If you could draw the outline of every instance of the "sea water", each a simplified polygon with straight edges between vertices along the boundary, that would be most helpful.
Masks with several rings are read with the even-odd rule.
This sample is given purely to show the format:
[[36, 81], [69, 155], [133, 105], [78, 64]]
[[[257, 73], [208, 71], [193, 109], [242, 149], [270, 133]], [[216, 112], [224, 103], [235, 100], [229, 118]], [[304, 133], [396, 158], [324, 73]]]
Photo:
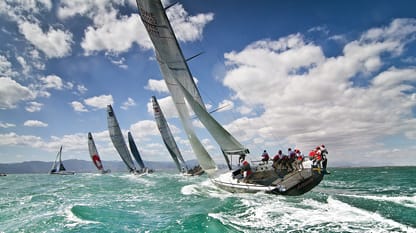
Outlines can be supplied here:
[[315, 189], [301, 196], [279, 196], [262, 193], [252, 194], [233, 194], [222, 190], [213, 185], [206, 175], [195, 177], [182, 176], [172, 171], [157, 171], [151, 175], [137, 176], [126, 173], [96, 174], [80, 174], [64, 176], [41, 174], [11, 174], [0, 178], [0, 232], [191, 232], [380, 232], [416, 232], [416, 167], [387, 167], [383, 168], [334, 168]]

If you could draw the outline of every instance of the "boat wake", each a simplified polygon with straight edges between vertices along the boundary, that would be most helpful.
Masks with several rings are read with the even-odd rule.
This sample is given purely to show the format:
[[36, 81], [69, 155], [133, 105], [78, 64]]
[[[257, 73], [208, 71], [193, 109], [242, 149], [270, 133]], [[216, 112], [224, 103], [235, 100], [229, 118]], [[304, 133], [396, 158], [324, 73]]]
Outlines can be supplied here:
[[[288, 198], [269, 199], [264, 193], [252, 196], [246, 196], [236, 208], [241, 211], [210, 213], [209, 216], [220, 221], [224, 224], [243, 232], [269, 232], [271, 228], [276, 232], [300, 231], [305, 232], [388, 232], [392, 231], [401, 232], [408, 232], [410, 227], [387, 218], [379, 214], [361, 209], [330, 197], [323, 202], [312, 199]], [[257, 199], [252, 198], [257, 196]]]
[[184, 195], [196, 195], [206, 197], [218, 198], [222, 200], [226, 199], [226, 198], [234, 196], [233, 194], [225, 191], [221, 189], [216, 186], [209, 180], [206, 180], [201, 182], [184, 186], [182, 187], [181, 192]]

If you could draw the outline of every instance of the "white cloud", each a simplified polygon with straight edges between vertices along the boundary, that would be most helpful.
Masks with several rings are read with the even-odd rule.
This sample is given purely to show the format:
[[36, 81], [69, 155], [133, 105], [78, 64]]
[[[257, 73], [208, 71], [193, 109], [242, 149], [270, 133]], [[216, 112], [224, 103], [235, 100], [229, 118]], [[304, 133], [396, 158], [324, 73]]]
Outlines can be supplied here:
[[89, 106], [93, 107], [97, 109], [105, 109], [109, 104], [113, 105], [113, 99], [112, 95], [100, 95], [102, 96], [97, 96], [89, 98], [84, 100], [84, 103]]
[[14, 72], [12, 69], [12, 65], [8, 59], [5, 56], [1, 55], [0, 56], [0, 76], [13, 77], [17, 75], [17, 72]]
[[102, 16], [101, 21], [94, 26], [89, 26], [85, 31], [85, 36], [80, 46], [85, 50], [86, 56], [96, 51], [108, 51], [116, 54], [128, 51], [131, 47], [133, 43], [136, 43], [142, 47], [150, 50], [150, 41], [148, 41], [146, 32], [144, 31], [144, 27], [139, 24], [140, 19], [138, 15], [134, 14], [129, 17], [123, 16], [118, 19], [116, 10]]
[[136, 102], [131, 98], [129, 97], [127, 101], [122, 104], [121, 109], [126, 110], [133, 106], [136, 106]]
[[24, 122], [24, 126], [31, 127], [46, 127], [49, 125], [41, 121], [35, 120], [28, 120]]
[[224, 100], [218, 105], [217, 109], [213, 109], [217, 112], [220, 112], [229, 110], [233, 109], [234, 105], [234, 103], [232, 101], [228, 100]]
[[77, 91], [81, 94], [85, 94], [88, 89], [83, 85], [77, 85]]
[[[362, 155], [363, 151], [374, 148], [377, 142], [384, 137], [391, 135], [406, 134], [410, 138], [414, 131], [405, 130], [412, 127], [413, 117], [412, 110], [416, 105], [413, 97], [415, 92], [416, 68], [399, 68], [391, 66], [385, 69], [388, 56], [398, 56], [402, 54], [406, 45], [414, 41], [416, 37], [416, 20], [394, 20], [388, 27], [372, 29], [364, 33], [359, 39], [346, 44], [342, 55], [335, 57], [326, 57], [319, 46], [304, 41], [301, 35], [293, 35], [274, 41], [256, 41], [239, 52], [230, 52], [225, 55], [228, 70], [223, 81], [234, 93], [234, 97], [243, 102], [243, 107], [237, 109], [247, 112], [251, 109], [261, 109], [260, 115], [238, 119], [226, 127], [241, 140], [254, 142], [253, 147], [258, 148], [260, 144], [256, 145], [255, 138], [262, 145], [273, 145], [272, 151], [283, 145], [299, 146], [306, 150], [323, 142], [329, 145], [334, 153], [350, 159], [358, 153]], [[358, 78], [366, 80], [355, 83]], [[359, 76], [362, 72], [366, 76]], [[377, 148], [384, 145], [377, 144]]]
[[[174, 118], [179, 117], [175, 106], [173, 101], [171, 97], [169, 95], [168, 97], [157, 99], [157, 100], [162, 111], [166, 119], [170, 118]], [[150, 115], [151, 114], [153, 117], [153, 107], [151, 101], [149, 101], [147, 105], [147, 109]]]
[[21, 56], [19, 56], [16, 58], [19, 63], [22, 67], [22, 73], [26, 75], [28, 74], [31, 68], [30, 67], [27, 63], [25, 59]]
[[17, 126], [16, 125], [11, 123], [3, 122], [0, 121], [0, 128], [9, 128]]
[[32, 102], [27, 103], [27, 105], [25, 109], [27, 110], [25, 111], [32, 112], [36, 112], [40, 111], [43, 105], [44, 104], [40, 103], [34, 101]]
[[88, 112], [88, 111], [83, 104], [77, 101], [74, 101], [70, 103], [70, 104], [74, 110], [74, 111], [79, 112]]
[[28, 88], [24, 86], [21, 85], [15, 81], [8, 77], [0, 77], [0, 109], [4, 109], [15, 108], [17, 107], [18, 102], [22, 101], [31, 100], [35, 98], [35, 94]]
[[0, 145], [6, 146], [15, 145], [24, 145], [39, 148], [40, 145], [43, 145], [43, 142], [41, 138], [36, 136], [26, 135], [19, 135], [13, 132], [5, 134], [0, 134]]
[[185, 10], [181, 4], [176, 4], [168, 9], [166, 13], [171, 23], [176, 36], [178, 40], [183, 41], [194, 41], [202, 39], [202, 33], [205, 26], [214, 19], [214, 14], [212, 13], [203, 14], [201, 13], [194, 16], [190, 16]]
[[168, 89], [164, 80], [159, 80], [149, 79], [148, 82], [147, 86], [145, 86], [145, 89], [153, 91], [156, 91], [160, 93], [169, 93]]
[[147, 120], [143, 120], [145, 121], [140, 121], [130, 126], [130, 130], [133, 136], [136, 140], [147, 140], [145, 139], [149, 136], [160, 135], [159, 130], [158, 132], [157, 126], [155, 121]]
[[41, 77], [40, 80], [41, 80], [43, 84], [43, 88], [50, 89], [62, 90], [64, 85], [61, 78], [55, 75], [49, 75], [45, 77]]
[[66, 56], [70, 54], [71, 50], [72, 38], [72, 34], [68, 31], [64, 31], [50, 27], [48, 32], [44, 33], [41, 28], [40, 25], [26, 21], [21, 21], [18, 26], [20, 31], [25, 37], [28, 41], [32, 43], [35, 47], [43, 52], [49, 58], [58, 58]]
[[[84, 50], [86, 55], [90, 55], [96, 52], [103, 51], [107, 51], [113, 54], [117, 54], [128, 51], [135, 43], [144, 49], [150, 49], [153, 47], [145, 29], [138, 14], [133, 14], [129, 16], [121, 15], [118, 10], [117, 6], [127, 4], [137, 9], [137, 5], [131, 1], [109, 1], [105, 2], [99, 1], [83, 1], [77, 0], [73, 1], [65, 0], [60, 3], [58, 10], [58, 16], [63, 19], [74, 16], [78, 14], [92, 19], [94, 24], [86, 28], [84, 32], [84, 37], [81, 45]], [[194, 41], [202, 38], [202, 32], [205, 25], [213, 20], [214, 15], [210, 13], [191, 16], [184, 10], [182, 5], [177, 4], [168, 9], [167, 14], [174, 28], [177, 38], [182, 41]], [[113, 60], [117, 66], [121, 60], [117, 61]], [[121, 68], [125, 67], [124, 63], [121, 63]]]

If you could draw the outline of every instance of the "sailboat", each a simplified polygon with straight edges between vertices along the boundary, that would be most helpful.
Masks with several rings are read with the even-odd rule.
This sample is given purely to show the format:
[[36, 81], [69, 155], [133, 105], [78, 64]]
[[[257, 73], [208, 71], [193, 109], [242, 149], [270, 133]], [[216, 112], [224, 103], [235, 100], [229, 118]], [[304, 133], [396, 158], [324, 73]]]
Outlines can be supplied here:
[[[230, 159], [231, 155], [246, 155], [250, 151], [245, 147], [216, 121], [207, 111], [189, 69], [172, 28], [168, 19], [164, 8], [160, 0], [136, 0], [140, 14], [141, 19], [146, 29], [155, 48], [156, 60], [158, 61], [160, 69], [179, 114], [182, 123], [192, 147], [202, 168], [207, 172], [212, 183], [225, 190], [232, 192], [241, 192], [250, 193], [263, 192], [272, 194], [287, 195], [301, 195], [309, 191], [318, 185], [322, 180], [324, 176], [324, 172], [318, 167], [314, 167], [311, 161], [306, 160], [303, 164], [303, 169], [280, 173], [276, 172], [271, 163], [259, 162], [252, 162], [250, 169], [252, 175], [241, 178], [242, 168], [233, 169]], [[185, 98], [199, 119], [220, 147], [229, 171], [223, 171], [218, 169], [216, 164], [197, 137], [190, 122], [189, 111], [186, 105]]]
[[129, 151], [126, 144], [123, 136], [118, 122], [116, 118], [115, 114], [111, 105], [107, 105], [107, 116], [108, 128], [111, 140], [115, 148], [119, 154], [121, 158], [127, 167], [130, 173], [138, 174], [139, 172], [137, 171]]
[[191, 169], [189, 169], [179, 149], [173, 136], [166, 120], [157, 100], [155, 96], [152, 96], [152, 102], [155, 120], [164, 143], [170, 154], [177, 168], [182, 174], [187, 175], [200, 175], [204, 173], [201, 167], [198, 165]]
[[62, 162], [61, 156], [62, 154], [62, 146], [61, 146], [59, 151], [58, 152], [55, 160], [52, 166], [50, 172], [49, 170], [49, 174], [64, 175], [73, 175], [76, 173], [73, 171], [66, 171], [66, 170]]
[[105, 170], [102, 163], [97, 150], [94, 140], [91, 133], [90, 131], [88, 134], [88, 144], [90, 156], [92, 160], [93, 164], [94, 164], [101, 174], [109, 173], [112, 171], [108, 169], [106, 170]]
[[132, 136], [131, 132], [128, 132], [128, 139], [130, 150], [133, 156], [140, 167], [140, 172], [143, 173], [152, 173], [153, 171], [153, 169], [150, 169], [145, 166], [143, 161], [139, 152]]

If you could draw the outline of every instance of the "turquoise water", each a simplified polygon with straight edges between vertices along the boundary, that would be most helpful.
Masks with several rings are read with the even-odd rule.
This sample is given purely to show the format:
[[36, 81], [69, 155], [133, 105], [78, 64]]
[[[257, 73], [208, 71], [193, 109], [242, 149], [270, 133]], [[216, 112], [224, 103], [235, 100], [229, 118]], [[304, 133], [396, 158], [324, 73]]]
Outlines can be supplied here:
[[320, 185], [310, 192], [302, 196], [294, 197], [277, 196], [260, 193], [256, 194], [232, 194], [216, 188], [206, 177], [186, 177], [167, 171], [159, 171], [147, 176], [139, 177], [125, 173], [99, 174], [77, 174], [73, 176], [61, 176], [42, 174], [10, 174], [5, 177], [0, 177], [0, 232], [227, 232], [416, 232], [416, 167], [396, 167], [394, 168], [370, 168], [332, 169], [332, 174], [326, 177]]

